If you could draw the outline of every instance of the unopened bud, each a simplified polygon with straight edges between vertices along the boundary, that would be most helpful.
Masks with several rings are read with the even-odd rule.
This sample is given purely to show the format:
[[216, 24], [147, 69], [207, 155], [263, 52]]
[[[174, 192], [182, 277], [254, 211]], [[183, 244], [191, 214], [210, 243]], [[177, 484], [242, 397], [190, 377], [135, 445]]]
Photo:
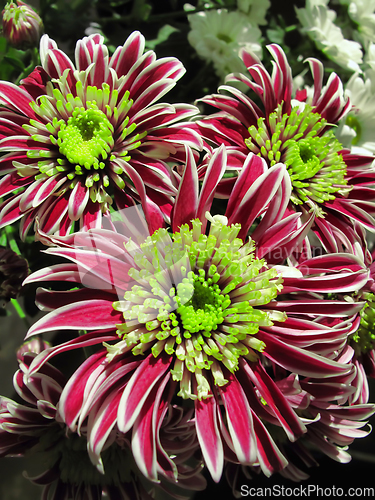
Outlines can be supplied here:
[[27, 4], [19, 0], [8, 2], [2, 12], [2, 18], [3, 34], [7, 41], [14, 47], [23, 49], [30, 47], [37, 46], [40, 38], [43, 32], [43, 22], [37, 13]]

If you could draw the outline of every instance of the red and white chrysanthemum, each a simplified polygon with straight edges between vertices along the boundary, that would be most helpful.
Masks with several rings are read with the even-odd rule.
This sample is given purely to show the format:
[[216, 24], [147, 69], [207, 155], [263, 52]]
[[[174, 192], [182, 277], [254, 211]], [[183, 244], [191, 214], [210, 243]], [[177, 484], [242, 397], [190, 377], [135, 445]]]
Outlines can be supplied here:
[[[70, 432], [61, 418], [58, 408], [61, 394], [66, 383], [64, 375], [50, 364], [46, 362], [38, 372], [30, 375], [29, 371], [30, 365], [35, 357], [35, 353], [19, 354], [20, 369], [14, 375], [14, 386], [23, 403], [21, 404], [4, 397], [0, 397], [0, 456], [34, 456], [46, 470], [38, 476], [30, 479], [35, 483], [44, 486], [43, 498], [67, 500], [73, 498], [79, 500], [108, 498], [115, 500], [125, 500], [136, 498], [142, 500], [153, 500], [156, 486], [147, 482], [135, 465], [129, 447], [129, 438], [114, 428], [107, 438], [101, 459], [101, 470], [94, 466], [88, 454], [86, 437], [87, 425], [82, 426], [80, 435]], [[194, 469], [183, 464], [196, 449], [196, 438], [193, 425], [188, 414], [176, 406], [162, 405], [160, 440], [160, 461], [173, 464], [175, 474], [170, 477], [166, 475], [160, 486], [172, 496], [181, 499], [174, 484], [178, 480], [178, 485], [186, 490], [204, 489], [205, 480], [199, 476], [200, 466]], [[171, 492], [168, 486], [171, 481], [174, 485]], [[174, 459], [169, 458], [173, 453]]]
[[[308, 469], [319, 465], [319, 461], [322, 454], [340, 463], [347, 463], [352, 459], [348, 447], [355, 439], [367, 436], [371, 429], [361, 430], [368, 423], [368, 419], [374, 412], [374, 405], [368, 403], [368, 395], [363, 392], [363, 375], [352, 362], [353, 350], [347, 345], [338, 358], [338, 362], [352, 366], [350, 371], [341, 377], [318, 379], [311, 377], [300, 378], [294, 374], [289, 374], [274, 364], [269, 366], [277, 385], [281, 389], [291, 405], [304, 420], [307, 431], [297, 440], [293, 442], [287, 440], [273, 423], [271, 414], [266, 405], [262, 409], [262, 417], [268, 421], [268, 428], [279, 448], [288, 459], [288, 465], [279, 473], [290, 480], [298, 482], [309, 478]], [[235, 498], [240, 494], [240, 487], [244, 482], [245, 477], [250, 478], [260, 467], [245, 467], [229, 462], [226, 468], [226, 477], [232, 488]]]
[[[373, 157], [352, 154], [339, 143], [332, 131], [332, 126], [338, 123], [350, 110], [350, 101], [345, 98], [341, 81], [336, 74], [332, 74], [323, 88], [323, 66], [317, 59], [308, 58], [314, 82], [312, 97], [308, 97], [306, 90], [297, 92], [294, 99], [292, 93], [292, 73], [284, 52], [278, 45], [267, 46], [274, 60], [272, 76], [254, 54], [242, 50], [242, 58], [250, 75], [234, 74], [228, 76], [227, 81], [243, 82], [256, 96], [255, 100], [228, 84], [218, 88], [220, 93], [203, 97], [199, 101], [219, 109], [218, 113], [203, 118], [194, 125], [211, 144], [225, 144], [246, 153], [250, 151], [262, 157], [271, 167], [280, 162], [286, 166], [292, 185], [289, 201], [289, 211], [313, 212], [315, 216], [315, 228], [323, 235], [332, 232], [332, 223], [326, 215], [343, 216], [347, 221], [356, 220], [373, 232], [375, 225], [375, 170], [372, 165]], [[262, 107], [255, 103], [261, 101]]]
[[[345, 300], [349, 302], [360, 302], [364, 305], [359, 314], [360, 321], [357, 329], [348, 337], [347, 342], [353, 349], [355, 354], [354, 361], [357, 366], [358, 372], [362, 374], [364, 394], [367, 394], [369, 389], [366, 385], [366, 376], [375, 377], [375, 252], [372, 241], [367, 241], [365, 228], [356, 222], [352, 225], [345, 224], [341, 218], [336, 217], [331, 219], [337, 229], [337, 241], [334, 233], [326, 234], [324, 240], [324, 246], [333, 253], [339, 246], [340, 254], [345, 259], [350, 255], [354, 266], [357, 270], [362, 269], [366, 271], [368, 278], [361, 288], [349, 294], [344, 290], [340, 290], [335, 296], [336, 299]], [[312, 272], [309, 268], [313, 252], [324, 253], [313, 260], [320, 261], [326, 264], [316, 271], [324, 273], [323, 268], [331, 259], [330, 254], [325, 254], [321, 246], [313, 247], [307, 237], [300, 247], [299, 252], [291, 253], [288, 259], [290, 264], [305, 273]], [[325, 275], [320, 273], [321, 278]]]
[[[302, 438], [295, 443], [285, 443], [294, 456], [306, 467], [310, 467], [318, 464], [317, 452], [323, 454], [340, 463], [347, 463], [351, 461], [351, 456], [348, 447], [355, 439], [367, 436], [372, 428], [362, 429], [368, 422], [368, 418], [373, 415], [375, 408], [373, 404], [368, 403], [368, 391], [363, 391], [363, 374], [356, 363], [352, 363], [352, 372], [343, 379], [327, 379], [323, 381], [310, 378], [306, 378], [299, 383], [306, 402], [305, 408], [301, 409], [306, 417], [311, 419], [307, 432]], [[293, 462], [280, 473], [286, 477], [296, 481], [303, 479], [304, 471], [299, 468]], [[338, 358], [341, 363], [351, 363], [355, 351], [347, 345]]]
[[187, 104], [175, 104], [157, 103], [176, 83], [186, 71], [180, 61], [173, 57], [158, 59], [153, 51], [144, 52], [145, 38], [138, 32], [134, 32], [110, 57], [101, 35], [91, 35], [77, 42], [74, 64], [47, 34], [41, 38], [40, 54], [42, 67], [38, 67], [18, 86], [4, 81], [0, 82], [0, 173], [5, 175], [0, 183], [0, 197], [7, 197], [0, 207], [0, 227], [21, 219], [21, 236], [25, 235], [37, 216], [41, 228], [47, 233], [67, 234], [76, 220], [83, 227], [99, 226], [102, 213], [107, 213], [114, 197], [118, 209], [128, 206], [130, 196], [142, 202], [146, 211], [152, 214], [154, 223], [159, 226], [164, 216], [157, 197], [160, 192], [169, 197], [177, 191], [166, 159], [178, 159], [185, 143], [199, 149], [200, 140], [197, 134], [177, 123], [194, 115], [197, 108]]
[[[188, 169], [173, 209], [173, 223], [179, 226], [171, 235], [163, 227], [140, 242], [113, 230], [97, 229], [64, 237], [40, 236], [50, 247], [46, 252], [72, 261], [38, 271], [26, 281], [60, 281], [84, 283], [90, 287], [61, 292], [39, 290], [37, 299], [40, 307], [49, 312], [30, 329], [28, 336], [54, 330], [85, 330], [89, 333], [47, 350], [36, 358], [31, 369], [32, 374], [52, 356], [77, 348], [105, 343], [72, 376], [62, 395], [60, 409], [65, 422], [73, 430], [79, 430], [87, 417], [89, 449], [93, 461], [99, 461], [104, 442], [116, 424], [122, 433], [132, 430], [132, 449], [137, 464], [150, 479], [156, 480], [158, 475], [159, 416], [166, 401], [175, 396], [194, 402], [196, 432], [205, 461], [215, 481], [221, 477], [225, 456], [247, 465], [259, 464], [268, 476], [288, 464], [264, 424], [261, 409], [265, 403], [273, 421], [293, 441], [306, 432], [305, 424], [266, 369], [269, 361], [289, 372], [318, 379], [342, 377], [353, 370], [352, 365], [339, 363], [334, 359], [345, 346], [347, 337], [357, 328], [357, 314], [363, 304], [311, 299], [307, 296], [322, 291], [357, 290], [368, 280], [368, 273], [351, 256], [331, 255], [325, 278], [321, 278], [312, 261], [312, 275], [281, 266], [268, 267], [265, 260], [256, 255], [254, 241], [239, 238], [241, 225], [222, 216], [186, 219], [189, 209], [199, 210], [213, 198], [198, 197], [198, 179], [191, 178]], [[273, 239], [288, 248], [288, 226]], [[222, 147], [215, 154], [211, 164], [222, 161], [224, 151]], [[250, 154], [248, 163], [264, 161]], [[212, 175], [206, 174], [207, 183], [215, 182]], [[185, 193], [188, 184], [193, 187], [188, 198]], [[241, 211], [236, 210], [237, 216], [241, 221]], [[265, 245], [263, 251], [267, 254], [269, 247]]]

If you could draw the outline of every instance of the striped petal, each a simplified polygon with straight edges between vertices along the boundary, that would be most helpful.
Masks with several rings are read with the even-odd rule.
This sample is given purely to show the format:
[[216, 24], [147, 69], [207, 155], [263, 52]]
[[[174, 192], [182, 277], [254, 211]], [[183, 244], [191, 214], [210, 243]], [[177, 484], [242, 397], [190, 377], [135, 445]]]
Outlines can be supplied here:
[[213, 200], [216, 188], [224, 173], [226, 168], [227, 158], [226, 149], [222, 145], [213, 155], [209, 162], [201, 190], [199, 202], [196, 215], [203, 223], [203, 231], [207, 223], [205, 216], [206, 211], [209, 211]]
[[294, 441], [306, 432], [306, 427], [291, 407], [285, 397], [272, 379], [265, 371], [259, 362], [250, 366], [245, 360], [241, 360], [241, 367], [258, 390], [261, 395], [280, 422], [290, 440]]
[[339, 376], [351, 371], [351, 365], [341, 364], [303, 349], [285, 343], [277, 339], [271, 334], [264, 331], [259, 331], [257, 337], [265, 343], [267, 347], [263, 354], [268, 358], [293, 373], [298, 373], [305, 376], [321, 378]]
[[80, 182], [77, 182], [76, 186], [75, 186], [70, 195], [69, 199], [68, 210], [69, 216], [71, 220], [75, 221], [79, 220], [83, 213], [86, 208], [90, 193], [89, 189]]
[[245, 393], [237, 379], [233, 374], [228, 372], [224, 377], [229, 381], [225, 386], [217, 388], [224, 403], [229, 430], [235, 452], [239, 461], [243, 464], [253, 465], [257, 460], [256, 443], [252, 419], [252, 413], [247, 399]]
[[213, 396], [201, 401], [199, 400], [195, 400], [195, 420], [197, 435], [200, 445], [205, 463], [214, 481], [219, 482], [223, 471], [224, 459], [223, 447], [218, 426], [217, 411], [218, 411], [216, 399]]
[[[120, 403], [118, 411], [118, 426], [120, 431], [125, 433], [131, 428], [138, 417], [151, 391], [154, 386], [164, 374], [169, 367], [172, 358], [164, 355], [160, 355], [155, 359], [151, 353], [141, 364], [129, 381], [123, 394]], [[147, 404], [151, 404], [149, 401]]]
[[157, 450], [157, 416], [163, 393], [166, 385], [170, 378], [170, 372], [168, 372], [164, 379], [160, 381], [158, 385], [154, 386], [148, 397], [148, 401], [144, 404], [134, 424], [133, 429], [131, 446], [134, 458], [141, 472], [151, 481], [158, 481]]
[[[198, 182], [198, 175], [194, 157], [190, 148], [186, 148], [186, 162], [184, 171], [175, 201], [175, 202], [172, 214], [172, 230], [177, 231], [180, 226], [185, 223], [188, 223], [195, 218], [198, 204], [198, 191], [199, 187]], [[186, 199], [189, 199], [189, 203], [186, 203]]]
[[26, 90], [23, 89], [10, 82], [0, 81], [0, 103], [7, 108], [11, 110], [26, 116], [30, 118], [35, 118], [35, 114], [30, 105], [33, 100]]
[[33, 335], [55, 330], [91, 330], [95, 329], [104, 330], [111, 328], [116, 329], [116, 325], [123, 322], [122, 314], [114, 310], [111, 301], [95, 299], [83, 301], [67, 305], [49, 313], [34, 324], [29, 330], [28, 337]]

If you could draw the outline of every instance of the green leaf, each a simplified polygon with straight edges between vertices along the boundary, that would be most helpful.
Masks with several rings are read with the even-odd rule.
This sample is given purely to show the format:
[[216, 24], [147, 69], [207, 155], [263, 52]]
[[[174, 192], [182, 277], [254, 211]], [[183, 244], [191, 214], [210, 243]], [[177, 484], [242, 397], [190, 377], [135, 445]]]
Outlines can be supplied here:
[[138, 21], [147, 21], [147, 20], [151, 13], [152, 9], [152, 5], [148, 4], [145, 0], [135, 0], [132, 10], [131, 16], [135, 18], [134, 19]]
[[22, 60], [12, 55], [8, 54], [4, 56], [4, 60], [9, 63], [15, 68], [20, 71], [23, 71], [25, 68], [25, 66]]
[[282, 45], [284, 40], [284, 31], [280, 28], [276, 29], [269, 29], [266, 31], [268, 39], [273, 43], [278, 43], [276, 44]]
[[163, 42], [167, 41], [171, 34], [179, 31], [178, 29], [172, 26], [167, 24], [168, 25], [163, 26], [158, 32], [157, 38], [146, 42], [146, 48], [149, 49], [154, 50], [156, 46], [162, 43]]
[[0, 53], [4, 53], [6, 50], [7, 43], [5, 37], [2, 37], [1, 35], [0, 40]]

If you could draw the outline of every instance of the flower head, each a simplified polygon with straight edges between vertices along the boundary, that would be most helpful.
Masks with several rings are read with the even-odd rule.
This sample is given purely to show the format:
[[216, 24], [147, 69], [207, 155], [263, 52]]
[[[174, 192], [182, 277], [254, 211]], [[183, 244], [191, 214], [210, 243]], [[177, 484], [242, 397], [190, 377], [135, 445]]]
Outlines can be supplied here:
[[16, 0], [16, 2], [11, 1], [6, 4], [2, 13], [2, 21], [3, 33], [8, 42], [13, 46], [19, 48], [36, 47], [43, 32], [43, 22], [37, 13], [27, 4], [20, 0]]
[[130, 205], [133, 197], [142, 201], [146, 212], [151, 212], [154, 224], [161, 225], [164, 214], [152, 198], [158, 194], [171, 195], [176, 191], [166, 160], [179, 157], [182, 146], [186, 142], [199, 147], [200, 140], [195, 134], [174, 123], [195, 113], [196, 107], [182, 104], [154, 104], [172, 88], [185, 71], [181, 63], [172, 57], [157, 60], [153, 51], [144, 53], [144, 37], [136, 31], [110, 57], [101, 35], [91, 35], [77, 42], [74, 64], [46, 34], [41, 41], [41, 60], [43, 68], [38, 67], [19, 87], [7, 82], [0, 82], [2, 108], [0, 112], [2, 119], [0, 150], [4, 154], [1, 159], [0, 170], [5, 175], [0, 184], [0, 197], [18, 191], [0, 206], [0, 224], [4, 226], [22, 218], [21, 229], [23, 237], [38, 216], [41, 229], [48, 233], [66, 234], [77, 220], [83, 228], [100, 224], [101, 213], [107, 213], [114, 199], [119, 209]]
[[237, 0], [237, 7], [239, 11], [247, 15], [250, 22], [256, 25], [263, 25], [267, 24], [266, 18], [266, 14], [271, 4], [270, 0], [266, 0], [260, 4], [254, 0]]
[[340, 3], [348, 6], [348, 15], [354, 22], [358, 31], [359, 38], [363, 46], [367, 46], [370, 41], [375, 42], [375, 4], [374, 0], [340, 0]]
[[351, 147], [353, 152], [360, 152], [365, 150], [372, 154], [375, 154], [375, 142], [371, 132], [373, 127], [375, 107], [374, 104], [374, 91], [372, 88], [372, 80], [366, 76], [364, 79], [357, 74], [354, 74], [347, 83], [345, 88], [348, 95], [353, 106], [346, 118], [342, 123], [337, 134], [338, 139], [342, 142], [345, 147]]
[[[347, 343], [352, 354], [353, 360], [357, 367], [358, 377], [362, 379], [361, 384], [364, 395], [361, 400], [367, 402], [368, 391], [366, 376], [375, 377], [375, 260], [374, 262], [375, 252], [370, 252], [367, 246], [365, 229], [358, 224], [344, 228], [345, 240], [341, 242], [340, 255], [344, 260], [349, 259], [347, 263], [353, 273], [362, 270], [366, 271], [367, 279], [363, 282], [362, 286], [352, 293], [348, 293], [344, 290], [341, 290], [331, 298], [353, 303], [361, 304], [356, 321], [357, 325], [347, 339]], [[311, 260], [312, 248], [308, 238], [305, 239], [303, 253], [291, 255], [290, 262], [300, 270], [309, 267]], [[328, 237], [326, 241], [327, 252], [336, 252], [335, 245], [330, 246]], [[319, 256], [320, 261], [330, 261], [330, 253]], [[340, 227], [343, 222], [338, 219], [333, 222]], [[325, 252], [320, 247], [319, 252]], [[350, 259], [353, 264], [348, 264]]]
[[[251, 360], [257, 359], [257, 353], [263, 351], [265, 344], [255, 338], [260, 326], [272, 325], [271, 312], [262, 311], [261, 306], [270, 302], [281, 289], [282, 280], [275, 269], [267, 269], [263, 260], [255, 258], [253, 243], [244, 244], [237, 236], [241, 226], [229, 226], [217, 215], [211, 220], [211, 227], [208, 236], [201, 233], [202, 222], [198, 220], [192, 221], [192, 230], [186, 224], [170, 238], [166, 229], [159, 229], [141, 245], [140, 252], [135, 255], [136, 268], [129, 269], [128, 274], [138, 283], [124, 294], [124, 299], [113, 304], [114, 309], [123, 313], [124, 323], [116, 332], [123, 340], [118, 347], [108, 346], [110, 354], [115, 355], [131, 348], [134, 355], [146, 353], [150, 348], [155, 358], [164, 352], [175, 357], [172, 372], [173, 378], [181, 383], [178, 395], [184, 398], [201, 399], [208, 397], [210, 390], [209, 372], [217, 386], [227, 384], [221, 368], [225, 367], [233, 374], [238, 368], [239, 358], [243, 356]], [[283, 321], [283, 315], [276, 315], [278, 320]], [[133, 324], [143, 325], [135, 330]], [[164, 261], [169, 272], [165, 270]]]
[[[290, 480], [298, 482], [309, 478], [308, 472], [309, 468], [319, 465], [322, 455], [341, 463], [348, 463], [351, 459], [349, 447], [355, 439], [366, 437], [371, 429], [361, 430], [368, 422], [368, 418], [373, 415], [375, 408], [373, 404], [368, 403], [368, 392], [366, 397], [362, 398], [362, 375], [357, 366], [351, 364], [352, 370], [341, 378], [328, 378], [320, 380], [308, 377], [301, 379], [294, 375], [287, 375], [276, 366], [272, 366], [276, 384], [280, 387], [295, 410], [304, 420], [307, 429], [305, 434], [295, 441], [288, 441], [278, 428], [270, 422], [268, 428], [270, 433], [282, 452], [289, 459], [286, 467], [279, 471], [280, 475]], [[232, 488], [233, 492], [238, 494], [245, 475], [247, 477], [253, 472], [259, 473], [260, 466], [256, 465], [251, 467], [242, 466], [232, 463], [227, 464], [226, 477]], [[341, 363], [351, 363], [353, 352], [350, 347], [346, 347], [338, 358]]]
[[340, 27], [335, 23], [336, 17], [336, 12], [327, 7], [328, 0], [306, 0], [306, 8], [296, 9], [297, 16], [302, 25], [302, 31], [307, 33], [310, 38], [314, 41], [316, 45], [326, 56], [337, 64], [349, 70], [361, 72], [359, 65], [362, 61], [363, 56], [360, 43], [345, 38]]
[[[114, 429], [106, 441], [106, 445], [101, 456], [101, 471], [93, 464], [88, 453], [86, 436], [87, 426], [82, 427], [80, 435], [70, 432], [62, 420], [58, 408], [62, 390], [66, 383], [64, 375], [47, 362], [36, 374], [30, 376], [29, 367], [36, 354], [27, 353], [20, 356], [20, 368], [14, 376], [14, 387], [24, 403], [20, 404], [6, 398], [0, 397], [0, 456], [29, 455], [47, 469], [37, 477], [30, 478], [33, 482], [44, 486], [43, 498], [53, 494], [56, 489], [61, 498], [83, 500], [89, 497], [98, 500], [107, 496], [120, 499], [137, 498], [144, 500], [151, 500], [154, 496], [155, 486], [145, 481], [134, 461], [128, 444], [127, 437]], [[161, 440], [167, 446], [176, 446], [176, 435], [180, 443], [191, 433], [187, 415], [178, 407], [165, 408], [167, 414], [161, 433]], [[198, 477], [199, 467], [195, 470], [183, 464], [186, 454], [175, 468], [182, 488], [197, 489], [204, 487], [204, 480]], [[169, 490], [167, 480], [162, 487], [173, 496], [174, 492]], [[173, 449], [175, 457], [181, 453], [178, 449]], [[164, 459], [172, 461], [166, 454]]]
[[261, 33], [258, 28], [249, 23], [249, 19], [240, 12], [236, 11], [229, 12], [224, 9], [220, 9], [190, 14], [188, 18], [191, 29], [188, 35], [189, 42], [195, 49], [198, 55], [207, 62], [212, 62], [218, 76], [222, 79], [230, 72], [244, 70], [242, 60], [238, 57], [238, 52], [240, 48], [246, 48], [256, 53], [261, 57], [262, 51], [260, 43]]
[[[200, 219], [192, 220], [170, 235], [165, 228], [159, 229], [140, 243], [112, 231], [102, 229], [63, 238], [43, 236], [43, 241], [53, 245], [46, 253], [68, 257], [73, 262], [42, 270], [26, 281], [69, 279], [77, 282], [84, 272], [85, 282], [92, 287], [64, 292], [39, 291], [38, 300], [41, 306], [52, 311], [30, 328], [29, 335], [57, 329], [88, 330], [87, 334], [45, 351], [36, 358], [31, 369], [32, 374], [52, 356], [80, 346], [103, 343], [104, 347], [91, 357], [74, 373], [63, 393], [60, 407], [64, 420], [73, 431], [79, 429], [87, 416], [92, 423], [88, 438], [92, 457], [100, 456], [102, 441], [115, 423], [124, 434], [133, 427], [132, 449], [138, 465], [152, 479], [156, 480], [156, 451], [158, 447], [158, 419], [148, 420], [147, 415], [159, 415], [164, 403], [176, 395], [182, 402], [192, 399], [195, 410], [195, 427], [204, 459], [215, 481], [220, 478], [225, 454], [223, 442], [229, 439], [232, 458], [242, 463], [258, 463], [269, 474], [284, 467], [287, 463], [263, 423], [262, 404], [268, 405], [270, 418], [292, 441], [307, 431], [304, 424], [265, 369], [269, 360], [291, 373], [319, 378], [344, 376], [353, 367], [332, 361], [335, 351], [342, 349], [352, 325], [349, 317], [361, 309], [361, 304], [329, 301], [297, 300], [295, 292], [304, 295], [322, 290], [357, 289], [367, 280], [367, 271], [346, 272], [351, 259], [335, 262], [336, 273], [332, 273], [322, 282], [314, 276], [314, 262], [310, 263], [312, 276], [278, 266], [271, 267], [254, 253], [254, 243], [239, 239], [240, 223], [229, 224], [225, 216], [208, 216], [207, 230]], [[349, 318], [332, 322], [338, 315]], [[154, 436], [153, 441], [145, 440], [149, 433]], [[327, 311], [327, 319], [322, 317], [322, 310]]]
[[347, 115], [350, 109], [350, 102], [344, 95], [342, 84], [337, 75], [332, 74], [323, 88], [323, 65], [315, 59], [308, 59], [314, 80], [314, 88], [310, 98], [305, 90], [298, 90], [293, 99], [293, 85], [291, 69], [284, 53], [280, 47], [273, 44], [268, 47], [274, 59], [272, 76], [254, 54], [243, 51], [242, 57], [250, 75], [229, 75], [228, 80], [244, 82], [263, 104], [261, 108], [251, 98], [229, 85], [219, 87], [220, 94], [205, 96], [201, 101], [222, 110], [197, 122], [197, 127], [207, 140], [215, 144], [220, 142], [244, 152], [249, 150], [265, 159], [270, 166], [281, 163], [286, 166], [292, 185], [288, 210], [314, 214], [315, 224], [322, 233], [332, 232], [328, 214], [343, 215], [349, 225], [351, 220], [359, 221], [373, 232], [375, 208], [373, 193], [375, 185], [375, 170], [372, 164], [374, 157], [352, 154], [333, 136], [332, 127]]

